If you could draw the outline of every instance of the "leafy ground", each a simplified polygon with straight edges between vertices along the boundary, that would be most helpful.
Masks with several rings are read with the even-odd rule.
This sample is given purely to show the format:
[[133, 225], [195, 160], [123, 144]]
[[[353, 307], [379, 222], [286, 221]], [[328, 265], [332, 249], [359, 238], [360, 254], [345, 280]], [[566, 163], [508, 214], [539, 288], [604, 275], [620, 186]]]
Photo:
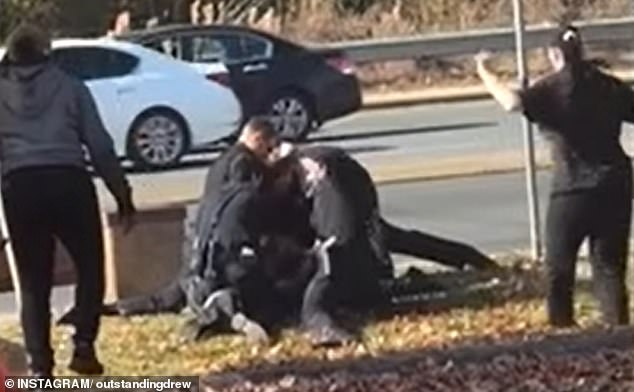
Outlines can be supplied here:
[[391, 371], [367, 373], [360, 375], [342, 371], [326, 374], [316, 377], [286, 376], [274, 381], [260, 383], [246, 382], [237, 383], [228, 387], [213, 387], [209, 390], [232, 392], [261, 391], [273, 392], [284, 391], [319, 392], [323, 391], [340, 392], [358, 392], [408, 391], [443, 392], [466, 391], [492, 392], [585, 391], [625, 392], [634, 390], [634, 355], [631, 351], [611, 350], [601, 350], [593, 353], [564, 355], [555, 357], [532, 354], [508, 355], [499, 356], [490, 361], [460, 365], [456, 365], [451, 362], [440, 363], [423, 360], [406, 367], [395, 368]]
[[[539, 267], [531, 263], [516, 261], [506, 272], [494, 275], [471, 273], [458, 275], [450, 273], [435, 275], [434, 282], [449, 289], [441, 295], [431, 292], [399, 304], [394, 311], [372, 316], [363, 330], [364, 342], [339, 349], [313, 350], [299, 334], [291, 331], [283, 332], [278, 341], [268, 347], [249, 346], [238, 336], [222, 336], [199, 343], [188, 342], [180, 334], [185, 319], [177, 316], [123, 319], [119, 318], [105, 318], [98, 348], [106, 364], [108, 375], [163, 375], [204, 374], [219, 372], [294, 367], [344, 360], [382, 358], [393, 354], [421, 350], [449, 350], [472, 344], [485, 345], [509, 343], [560, 333], [549, 330], [545, 320]], [[372, 376], [337, 379], [281, 380], [298, 386], [289, 390], [325, 390], [323, 385], [334, 385], [336, 390], [439, 390], [451, 390], [451, 373], [462, 374], [489, 382], [492, 389], [472, 389], [485, 391], [494, 390], [550, 390], [546, 379], [544, 388], [514, 389], [501, 388], [508, 380], [502, 377], [507, 368], [521, 373], [532, 372], [539, 374], [551, 366], [538, 357], [502, 360], [493, 367], [459, 368], [446, 368], [447, 364], [422, 363], [402, 370], [411, 382], [400, 389], [396, 388], [399, 378], [388, 372], [379, 384]], [[587, 291], [587, 284], [581, 281], [577, 304], [579, 327], [586, 328], [596, 325], [597, 315], [596, 308]], [[594, 366], [609, 366], [612, 362], [634, 364], [631, 354], [599, 353], [580, 359], [580, 369], [590, 369]], [[55, 328], [54, 339], [59, 363], [58, 374], [66, 374], [64, 367], [69, 358], [71, 329]], [[16, 343], [22, 340], [15, 322], [4, 322], [0, 327], [0, 338]], [[415, 376], [423, 372], [430, 372], [429, 380], [438, 380], [438, 389], [422, 389]], [[554, 360], [552, 366], [566, 367], [566, 360]], [[391, 382], [396, 389], [376, 388]]]

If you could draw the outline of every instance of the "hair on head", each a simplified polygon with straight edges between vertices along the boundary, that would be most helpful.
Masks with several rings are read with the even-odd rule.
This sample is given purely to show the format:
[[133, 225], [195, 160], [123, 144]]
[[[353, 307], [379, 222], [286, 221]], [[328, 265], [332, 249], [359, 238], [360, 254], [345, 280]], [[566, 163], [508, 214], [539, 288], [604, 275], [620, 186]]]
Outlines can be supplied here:
[[28, 65], [40, 63], [46, 60], [51, 48], [51, 43], [50, 36], [42, 29], [32, 23], [24, 22], [11, 32], [7, 40], [7, 48], [6, 57], [12, 63], [20, 65]]
[[566, 63], [580, 63], [583, 59], [583, 44], [579, 30], [572, 25], [568, 24], [562, 26], [556, 34], [551, 44], [551, 46], [558, 48], [561, 51]]
[[277, 139], [278, 137], [276, 130], [271, 121], [265, 117], [260, 116], [256, 116], [248, 120], [243, 129], [243, 134], [257, 134], [261, 135], [264, 139], [271, 140]]

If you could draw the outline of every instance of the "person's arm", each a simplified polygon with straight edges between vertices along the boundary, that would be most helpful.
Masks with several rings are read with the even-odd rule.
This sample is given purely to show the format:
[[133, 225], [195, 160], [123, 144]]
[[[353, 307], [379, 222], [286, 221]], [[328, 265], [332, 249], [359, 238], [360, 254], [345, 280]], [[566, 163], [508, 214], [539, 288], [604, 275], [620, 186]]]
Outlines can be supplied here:
[[88, 151], [92, 165], [97, 173], [104, 181], [108, 189], [115, 199], [119, 209], [120, 216], [125, 219], [126, 229], [130, 228], [135, 210], [132, 198], [132, 191], [115, 151], [114, 143], [104, 126], [93, 96], [87, 87], [82, 82], [77, 82], [76, 87], [79, 122], [78, 126], [81, 139]]
[[482, 52], [475, 56], [477, 71], [486, 88], [498, 103], [508, 112], [518, 111], [522, 110], [522, 100], [518, 92], [515, 91], [504, 84], [496, 74], [492, 72], [488, 65], [488, 61], [492, 55], [486, 52]]
[[218, 192], [217, 188], [221, 185], [217, 181], [217, 175], [215, 166], [218, 163], [214, 163], [208, 170], [203, 190], [203, 194], [200, 200], [194, 224], [191, 242], [187, 251], [188, 253], [186, 262], [190, 273], [201, 273], [203, 262], [202, 258], [207, 244], [211, 235], [211, 228], [214, 217], [214, 211], [217, 201], [214, 193]]
[[262, 179], [262, 174], [254, 161], [243, 155], [239, 155], [230, 163], [228, 177], [229, 181], [233, 184], [259, 184]]
[[621, 106], [623, 109], [623, 122], [634, 123], [634, 91], [631, 86], [619, 81], [619, 90], [621, 102]]

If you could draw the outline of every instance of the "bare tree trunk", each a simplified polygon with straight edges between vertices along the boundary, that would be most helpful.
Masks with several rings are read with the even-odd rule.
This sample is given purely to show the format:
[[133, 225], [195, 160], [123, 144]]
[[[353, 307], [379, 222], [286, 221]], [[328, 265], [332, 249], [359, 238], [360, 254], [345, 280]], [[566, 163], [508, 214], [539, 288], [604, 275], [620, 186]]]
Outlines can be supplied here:
[[584, 0], [560, 0], [561, 7], [563, 8], [563, 14], [561, 17], [561, 22], [566, 24], [578, 19], [582, 16], [582, 11]]
[[191, 18], [190, 15], [190, 6], [192, 2], [191, 0], [174, 0], [172, 7], [172, 23], [190, 23]]
[[276, 5], [277, 5], [280, 23], [280, 31], [282, 34], [285, 30], [287, 18], [288, 8], [288, 0], [278, 0]]
[[198, 25], [203, 23], [203, 11], [202, 9], [203, 5], [203, 1], [201, 0], [194, 0], [190, 5], [190, 23], [195, 24], [193, 25]]

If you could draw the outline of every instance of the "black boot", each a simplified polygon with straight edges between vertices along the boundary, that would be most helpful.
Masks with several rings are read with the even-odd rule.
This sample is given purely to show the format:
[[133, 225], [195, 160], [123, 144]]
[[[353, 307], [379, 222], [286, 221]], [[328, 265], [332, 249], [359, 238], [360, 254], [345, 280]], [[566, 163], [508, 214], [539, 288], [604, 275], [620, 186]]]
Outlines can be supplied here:
[[97, 358], [94, 347], [92, 343], [77, 343], [73, 355], [69, 368], [80, 375], [102, 375], [104, 371], [104, 368]]
[[307, 332], [307, 334], [312, 346], [316, 348], [328, 348], [344, 346], [357, 340], [355, 336], [335, 324], [331, 317], [323, 313], [313, 315], [308, 319], [304, 321], [304, 328]]
[[328, 325], [330, 326], [316, 327], [311, 328], [308, 333], [311, 345], [316, 348], [331, 348], [340, 347], [355, 342], [357, 339], [351, 334], [339, 327], [332, 325]]
[[59, 318], [56, 324], [59, 326], [64, 326], [62, 325], [71, 326], [75, 326], [77, 323], [77, 311], [75, 307], [73, 307], [70, 309]]
[[[51, 371], [33, 371], [30, 376], [35, 379], [41, 384], [36, 387], [28, 390], [34, 392], [54, 391], [52, 384], [54, 379], [53, 375]], [[47, 382], [49, 382], [51, 388], [48, 388]]]
[[469, 254], [469, 256], [466, 260], [464, 267], [469, 267], [478, 271], [491, 272], [500, 272], [503, 268], [492, 259], [474, 248], [468, 247], [465, 253]]
[[27, 362], [30, 376], [35, 378], [42, 379], [52, 379], [53, 375], [53, 370], [55, 366], [54, 358], [54, 354], [51, 348], [44, 350], [31, 353], [27, 353]]

